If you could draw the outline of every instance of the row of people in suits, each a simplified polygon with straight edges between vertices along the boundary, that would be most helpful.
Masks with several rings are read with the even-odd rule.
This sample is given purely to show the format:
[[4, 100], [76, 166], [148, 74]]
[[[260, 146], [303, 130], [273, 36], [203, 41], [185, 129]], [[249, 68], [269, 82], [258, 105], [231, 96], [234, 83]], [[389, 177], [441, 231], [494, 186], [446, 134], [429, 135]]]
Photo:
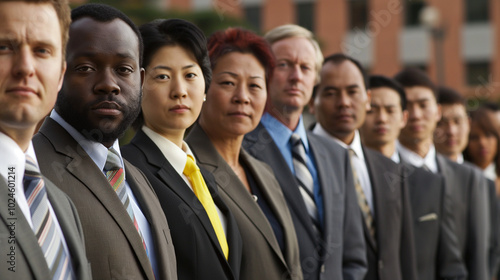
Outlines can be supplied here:
[[[34, 228], [24, 237], [19, 234], [20, 248], [17, 271], [0, 277], [10, 279], [91, 279], [125, 279], [456, 279], [486, 279], [486, 237], [488, 228], [483, 178], [476, 172], [436, 158], [445, 177], [434, 176], [435, 186], [423, 179], [434, 200], [429, 205], [418, 180], [433, 176], [419, 176], [422, 170], [396, 164], [389, 159], [362, 146], [357, 130], [364, 122], [370, 94], [364, 70], [356, 60], [342, 55], [334, 55], [323, 60], [319, 46], [309, 31], [294, 25], [279, 26], [262, 38], [243, 29], [230, 29], [218, 32], [209, 38], [207, 47], [203, 33], [191, 23], [181, 20], [158, 20], [137, 28], [128, 17], [116, 9], [101, 4], [87, 4], [71, 11], [72, 24], [41, 20], [39, 25], [30, 25], [29, 34], [11, 47], [13, 55], [5, 75], [10, 79], [1, 97], [5, 99], [7, 117], [16, 116], [29, 105], [33, 114], [16, 121], [26, 126], [22, 140], [6, 147], [18, 152], [15, 157], [18, 162], [27, 153], [38, 160], [52, 210], [60, 224], [64, 249], [69, 259], [57, 258], [65, 268], [63, 276], [53, 261], [43, 258], [44, 246], [32, 224], [38, 224], [30, 205], [20, 225], [23, 229]], [[22, 13], [37, 15], [40, 7], [58, 15], [63, 13], [52, 3], [2, 2], [5, 22], [13, 22], [16, 17], [29, 21]], [[44, 57], [38, 50], [57, 38], [47, 24], [59, 24], [62, 37], [46, 51], [57, 59], [50, 60], [57, 78], [33, 58]], [[308, 103], [319, 121], [312, 131], [306, 131], [301, 114]], [[21, 101], [12, 97], [11, 91], [21, 95], [35, 83], [49, 86], [45, 97], [45, 90]], [[137, 133], [130, 144], [120, 149], [118, 139], [134, 120]], [[2, 122], [2, 144], [18, 139], [10, 122]], [[60, 89], [54, 109], [33, 139], [33, 150], [30, 140], [37, 123], [51, 108]], [[2, 212], [2, 233], [8, 233], [8, 212]], [[38, 32], [47, 37], [41, 42], [26, 39]], [[201, 116], [184, 142], [185, 130], [197, 120], [201, 110]], [[403, 82], [409, 101], [412, 87], [420, 86]], [[18, 33], [24, 26], [4, 24]], [[19, 51], [26, 45], [37, 52]], [[429, 103], [418, 99], [412, 104]]]

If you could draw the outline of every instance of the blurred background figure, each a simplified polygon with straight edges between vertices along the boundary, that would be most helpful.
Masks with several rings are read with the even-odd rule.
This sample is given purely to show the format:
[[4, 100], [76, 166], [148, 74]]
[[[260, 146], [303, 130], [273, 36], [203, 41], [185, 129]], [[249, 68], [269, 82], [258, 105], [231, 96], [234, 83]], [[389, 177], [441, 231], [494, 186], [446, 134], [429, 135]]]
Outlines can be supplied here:
[[264, 39], [249, 31], [237, 28], [231, 28], [215, 33], [207, 40], [213, 74], [213, 78], [207, 93], [207, 99], [203, 106], [199, 122], [191, 130], [186, 140], [191, 147], [200, 165], [212, 172], [215, 177], [221, 196], [235, 215], [243, 240], [242, 263], [239, 279], [302, 279], [299, 257], [299, 249], [292, 219], [281, 190], [270, 168], [250, 155], [241, 147], [244, 135], [254, 129], [260, 121], [267, 100], [267, 86], [273, 71], [275, 62], [269, 46]]
[[142, 66], [146, 69], [141, 113], [134, 124], [138, 132], [130, 143], [122, 148], [124, 157], [143, 171], [154, 188], [169, 223], [177, 260], [178, 277], [182, 280], [205, 279], [208, 275], [216, 279], [238, 279], [241, 260], [241, 240], [238, 228], [233, 216], [218, 194], [211, 174], [203, 169], [199, 172], [189, 171], [197, 169], [194, 157], [189, 147], [183, 140], [186, 129], [194, 123], [199, 115], [211, 77], [211, 71], [205, 37], [199, 28], [187, 21], [178, 19], [157, 20], [141, 26], [140, 30], [144, 44], [144, 57]]

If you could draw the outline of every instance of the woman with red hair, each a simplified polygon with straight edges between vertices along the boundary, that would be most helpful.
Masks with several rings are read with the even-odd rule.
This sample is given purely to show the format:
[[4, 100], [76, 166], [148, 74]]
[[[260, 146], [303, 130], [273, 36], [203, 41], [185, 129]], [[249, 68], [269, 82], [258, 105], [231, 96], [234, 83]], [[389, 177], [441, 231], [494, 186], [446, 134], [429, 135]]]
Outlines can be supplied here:
[[186, 140], [194, 153], [199, 164], [213, 173], [220, 191], [220, 195], [233, 213], [235, 217], [242, 236], [243, 247], [240, 279], [302, 279], [297, 240], [292, 220], [282, 192], [271, 169], [266, 164], [255, 159], [242, 149], [242, 142], [245, 134], [253, 130], [258, 124], [263, 113], [267, 97], [267, 84], [274, 67], [274, 59], [269, 46], [264, 39], [249, 31], [237, 28], [230, 28], [216, 33], [209, 38], [208, 45], [213, 77], [211, 81], [198, 123], [192, 129]]

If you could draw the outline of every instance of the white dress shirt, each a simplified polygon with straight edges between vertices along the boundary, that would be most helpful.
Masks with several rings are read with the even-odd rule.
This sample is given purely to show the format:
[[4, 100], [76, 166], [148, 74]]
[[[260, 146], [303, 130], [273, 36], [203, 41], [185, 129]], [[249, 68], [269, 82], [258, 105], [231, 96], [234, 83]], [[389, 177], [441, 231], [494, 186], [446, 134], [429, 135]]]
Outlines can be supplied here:
[[351, 158], [352, 164], [356, 170], [357, 175], [359, 179], [364, 193], [373, 216], [375, 215], [374, 209], [373, 194], [372, 187], [368, 171], [366, 164], [361, 142], [360, 136], [358, 130], [356, 130], [353, 141], [348, 145], [343, 142], [337, 138], [331, 135], [317, 122], [312, 132], [318, 135], [332, 139], [344, 148], [347, 149], [351, 149], [354, 151], [355, 155]]
[[438, 166], [436, 160], [436, 153], [435, 146], [432, 144], [430, 148], [425, 157], [422, 157], [416, 153], [410, 150], [397, 141], [397, 149], [400, 154], [400, 157], [405, 161], [416, 167], [420, 167], [425, 168], [425, 166], [433, 173], [438, 173]]
[[[4, 180], [10, 181], [12, 178], [12, 173], [9, 173], [9, 168], [14, 167], [14, 177], [15, 191], [14, 195], [15, 203], [15, 211], [16, 215], [23, 214], [29, 225], [33, 228], [33, 224], [29, 206], [25, 195], [23, 181], [25, 170], [26, 156], [29, 156], [38, 164], [35, 152], [31, 140], [26, 153], [23, 152], [16, 142], [4, 133], [0, 132], [0, 159], [0, 174]], [[48, 208], [54, 220], [54, 223], [62, 238], [62, 242], [67, 255], [71, 257], [63, 233], [61, 229], [56, 215], [52, 207], [50, 202], [47, 197]], [[3, 206], [6, 207], [6, 199]]]
[[[185, 175], [183, 173], [187, 160], [187, 155], [192, 156], [196, 164], [196, 160], [192, 152], [186, 142], [182, 141], [182, 149], [172, 142], [166, 138], [147, 127], [143, 125], [142, 129], [145, 134], [153, 141], [160, 150], [164, 156], [172, 166], [175, 170], [182, 178], [190, 188], [193, 192], [193, 189], [191, 183], [188, 177]], [[227, 235], [227, 223], [226, 218], [216, 204], [215, 206], [222, 225], [225, 234]]]
[[[86, 138], [68, 123], [54, 110], [50, 113], [50, 117], [62, 126], [78, 143], [90, 157], [105, 176], [104, 167], [106, 162], [109, 149], [100, 143]], [[128, 196], [129, 196], [133, 211], [144, 240], [148, 249], [150, 261], [155, 275], [159, 275], [155, 253], [155, 247], [149, 223], [143, 213], [128, 183], [125, 180], [125, 185]], [[121, 154], [118, 140], [116, 140], [112, 146], [118, 153], [125, 175], [126, 171]]]

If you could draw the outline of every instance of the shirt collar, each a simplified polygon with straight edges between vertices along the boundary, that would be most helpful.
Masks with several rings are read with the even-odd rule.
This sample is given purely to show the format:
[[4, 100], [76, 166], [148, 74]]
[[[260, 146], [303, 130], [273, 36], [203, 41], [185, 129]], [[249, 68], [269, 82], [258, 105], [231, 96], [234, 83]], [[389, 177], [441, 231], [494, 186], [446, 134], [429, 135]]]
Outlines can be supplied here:
[[397, 150], [399, 151], [400, 155], [404, 160], [417, 167], [423, 167], [425, 164], [430, 171], [434, 173], [438, 173], [438, 168], [436, 160], [436, 153], [435, 146], [431, 145], [429, 150], [425, 156], [426, 157], [422, 157], [416, 153], [409, 149], [404, 146], [398, 141], [397, 144]]
[[[103, 170], [107, 159], [108, 150], [109, 149], [102, 144], [98, 142], [90, 140], [86, 138], [79, 132], [62, 118], [55, 110], [52, 110], [50, 117], [64, 128], [78, 143], [90, 157], [100, 170]], [[125, 170], [120, 150], [119, 143], [118, 139], [116, 139], [112, 146], [117, 152], [120, 157], [121, 164], [124, 169]]]
[[397, 149], [396, 148], [393, 154], [392, 154], [390, 158], [396, 163], [400, 163], [401, 160], [400, 159], [399, 153]]
[[341, 146], [345, 149], [352, 149], [358, 158], [359, 158], [364, 161], [364, 155], [361, 143], [360, 135], [358, 130], [355, 130], [353, 141], [348, 145], [342, 141], [337, 138], [333, 136], [329, 133], [322, 127], [320, 123], [317, 123], [312, 132], [318, 135], [332, 139]]
[[176, 171], [178, 174], [182, 175], [187, 161], [187, 155], [191, 155], [195, 159], [192, 152], [187, 144], [183, 140], [182, 144], [182, 148], [181, 148], [166, 138], [147, 127], [143, 125], [142, 130], [156, 145], [160, 150], [164, 156]]
[[463, 164], [464, 162], [464, 158], [463, 154], [459, 153], [461, 154], [458, 154], [456, 162], [460, 164]]
[[307, 153], [309, 149], [308, 145], [307, 134], [303, 122], [303, 116], [300, 117], [298, 125], [294, 131], [291, 130], [286, 126], [271, 115], [267, 112], [265, 112], [260, 120], [278, 146], [282, 147], [287, 145], [290, 140], [291, 135], [294, 133], [299, 135], [305, 147]]

